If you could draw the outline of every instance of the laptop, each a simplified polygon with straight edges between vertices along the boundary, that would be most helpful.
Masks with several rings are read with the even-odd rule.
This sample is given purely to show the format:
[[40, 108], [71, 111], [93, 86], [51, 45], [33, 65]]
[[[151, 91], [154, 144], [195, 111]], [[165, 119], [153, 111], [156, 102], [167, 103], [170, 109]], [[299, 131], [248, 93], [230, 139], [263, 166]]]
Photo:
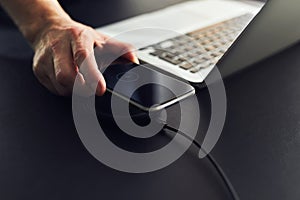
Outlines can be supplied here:
[[225, 77], [277, 52], [294, 43], [300, 39], [300, 27], [295, 25], [300, 17], [300, 13], [297, 9], [300, 3], [295, 0], [288, 0], [283, 2], [282, 0], [257, 1], [233, 0], [199, 0], [195, 1], [188, 1], [178, 4], [153, 12], [138, 16], [96, 29], [119, 40], [133, 44], [138, 50], [137, 52], [139, 59], [154, 66], [159, 69], [167, 72], [192, 83], [202, 83], [217, 64], [224, 78]]

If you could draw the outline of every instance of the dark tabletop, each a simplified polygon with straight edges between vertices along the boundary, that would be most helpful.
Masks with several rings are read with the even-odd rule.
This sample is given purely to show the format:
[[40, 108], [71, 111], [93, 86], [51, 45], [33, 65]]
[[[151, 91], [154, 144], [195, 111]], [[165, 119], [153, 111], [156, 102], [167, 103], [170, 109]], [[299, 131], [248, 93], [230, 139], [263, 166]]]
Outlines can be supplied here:
[[[31, 60], [32, 52], [20, 35], [12, 28], [1, 29], [0, 68], [0, 90], [2, 94], [0, 100], [0, 199], [10, 200], [25, 199], [159, 199], [223, 199], [230, 199], [230, 194], [218, 174], [207, 159], [199, 159], [195, 153], [197, 149], [194, 145], [179, 159], [168, 167], [155, 172], [143, 174], [132, 174], [116, 171], [100, 163], [89, 154], [80, 141], [73, 122], [71, 99], [54, 96], [41, 86], [34, 77], [31, 68]], [[288, 49], [237, 74], [225, 80], [228, 110], [224, 129], [220, 138], [212, 153], [221, 166], [236, 189], [241, 199], [299, 199], [300, 171], [300, 92], [299, 88], [300, 82], [300, 44], [296, 44]], [[110, 13], [99, 13], [101, 20], [95, 20], [96, 9], [86, 14], [79, 13], [79, 6], [75, 4], [71, 11], [76, 18], [95, 27], [130, 16], [158, 8], [157, 4], [144, 3], [149, 1], [138, 1], [130, 6], [119, 5], [120, 1], [113, 0], [111, 4], [100, 3], [115, 9], [114, 18], [109, 18]], [[147, 148], [167, 143], [169, 138], [162, 132], [153, 142], [132, 141], [120, 134], [112, 125], [108, 133], [112, 139], [129, 148]], [[202, 120], [204, 125], [200, 128], [197, 141], [201, 141], [202, 134], [206, 128], [205, 123], [209, 118], [208, 93], [205, 89], [197, 91], [200, 103], [204, 110]], [[101, 107], [109, 99], [109, 95], [97, 100]], [[166, 5], [175, 1], [165, 1]]]

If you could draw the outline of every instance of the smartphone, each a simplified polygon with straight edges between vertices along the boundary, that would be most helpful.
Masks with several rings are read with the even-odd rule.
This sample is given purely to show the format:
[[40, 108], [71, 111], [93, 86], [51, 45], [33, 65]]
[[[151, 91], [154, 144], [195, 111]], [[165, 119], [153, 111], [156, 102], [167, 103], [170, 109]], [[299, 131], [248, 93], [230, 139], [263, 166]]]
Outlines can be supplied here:
[[195, 89], [189, 84], [177, 79], [152, 69], [150, 64], [144, 64], [140, 65], [133, 63], [124, 63], [120, 64], [113, 64], [108, 67], [103, 71], [103, 75], [106, 81], [107, 91], [119, 97], [128, 101], [133, 105], [139, 108], [144, 111], [157, 111], [167, 107], [194, 94], [195, 94]]

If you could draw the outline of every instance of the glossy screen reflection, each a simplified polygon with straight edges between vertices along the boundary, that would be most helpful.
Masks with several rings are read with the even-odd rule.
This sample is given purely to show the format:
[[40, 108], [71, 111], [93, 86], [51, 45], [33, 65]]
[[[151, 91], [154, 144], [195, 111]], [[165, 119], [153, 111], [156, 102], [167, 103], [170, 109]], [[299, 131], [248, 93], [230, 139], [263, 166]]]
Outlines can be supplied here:
[[[171, 77], [149, 68], [149, 65], [139, 65], [131, 63], [127, 63], [125, 64], [117, 64], [109, 66], [104, 72], [103, 74], [107, 84], [107, 89], [114, 94], [119, 96], [124, 99], [128, 100], [135, 105], [144, 110], [148, 110], [151, 108], [162, 108], [167, 106], [167, 104], [174, 103], [186, 96], [192, 95], [194, 92], [194, 88], [188, 84]], [[118, 82], [119, 88], [114, 88]], [[141, 86], [141, 81], [143, 83]], [[146, 82], [148, 84], [143, 84]]]

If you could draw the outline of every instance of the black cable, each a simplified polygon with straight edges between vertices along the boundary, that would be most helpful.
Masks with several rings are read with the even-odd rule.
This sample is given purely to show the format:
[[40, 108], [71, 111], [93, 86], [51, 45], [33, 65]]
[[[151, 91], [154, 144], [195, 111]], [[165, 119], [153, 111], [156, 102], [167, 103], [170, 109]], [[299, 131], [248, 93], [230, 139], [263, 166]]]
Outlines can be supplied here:
[[231, 182], [222, 168], [214, 158], [211, 154], [207, 153], [205, 149], [202, 148], [200, 144], [188, 135], [166, 124], [164, 127], [166, 129], [170, 130], [170, 131], [179, 133], [187, 139], [191, 141], [192, 141], [193, 144], [206, 154], [208, 159], [217, 171], [224, 183], [228, 189], [231, 195], [233, 200], [240, 200], [240, 199], [236, 191]]

